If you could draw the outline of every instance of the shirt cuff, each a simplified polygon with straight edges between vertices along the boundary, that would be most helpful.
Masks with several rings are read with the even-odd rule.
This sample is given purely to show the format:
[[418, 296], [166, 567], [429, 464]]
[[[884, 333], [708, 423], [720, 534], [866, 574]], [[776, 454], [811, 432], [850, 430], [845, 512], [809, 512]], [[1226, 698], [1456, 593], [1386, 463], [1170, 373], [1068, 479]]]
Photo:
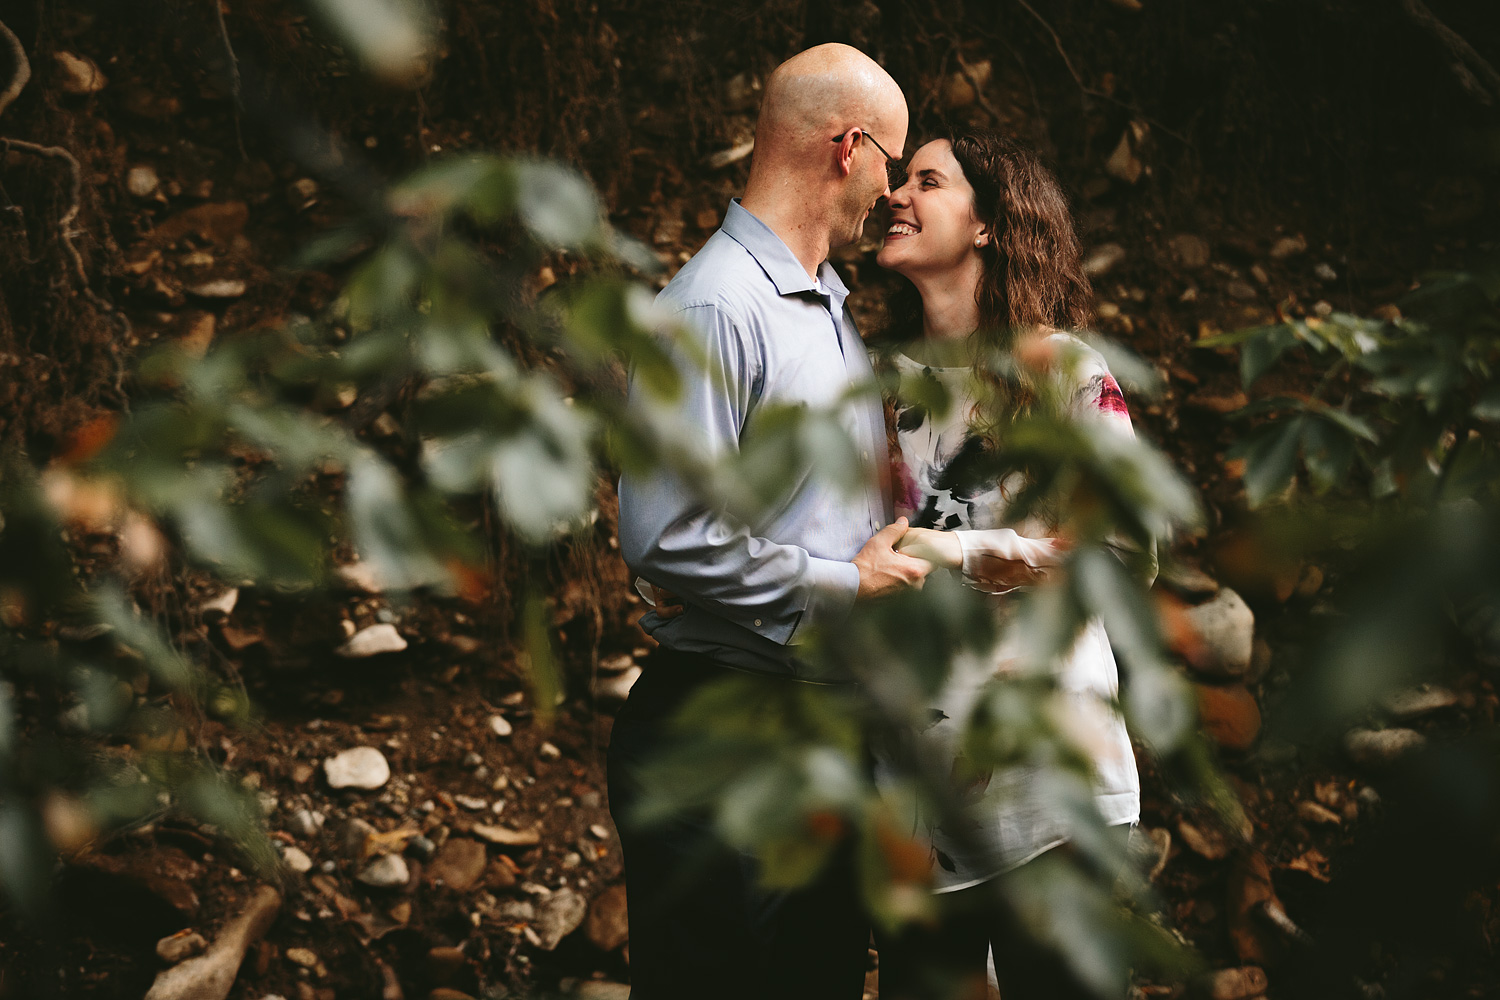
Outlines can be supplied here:
[[851, 562], [810, 557], [806, 573], [809, 597], [805, 610], [787, 641], [788, 646], [798, 644], [813, 630], [824, 625], [843, 621], [851, 612], [859, 587], [859, 569]]

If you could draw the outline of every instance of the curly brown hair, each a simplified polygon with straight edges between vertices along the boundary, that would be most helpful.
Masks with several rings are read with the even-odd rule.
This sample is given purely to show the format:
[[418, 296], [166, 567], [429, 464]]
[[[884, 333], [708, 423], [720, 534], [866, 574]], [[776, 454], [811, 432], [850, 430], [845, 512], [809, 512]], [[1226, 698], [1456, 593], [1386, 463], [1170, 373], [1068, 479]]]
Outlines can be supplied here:
[[[933, 138], [949, 140], [954, 156], [975, 193], [975, 212], [993, 238], [983, 247], [984, 271], [977, 292], [979, 323], [977, 350], [1009, 350], [1018, 331], [1039, 328], [1078, 329], [1086, 327], [1092, 315], [1092, 288], [1081, 264], [1081, 250], [1066, 197], [1056, 178], [1033, 151], [1011, 137], [987, 127], [948, 128]], [[921, 327], [921, 299], [914, 286], [907, 285], [892, 299], [890, 336], [908, 338]]]
[[[1075, 330], [1087, 327], [1092, 315], [1092, 287], [1081, 265], [1081, 250], [1068, 202], [1055, 176], [1034, 152], [1012, 137], [989, 128], [967, 127], [943, 129], [934, 139], [948, 139], [955, 158], [974, 191], [974, 211], [992, 237], [982, 249], [983, 271], [976, 293], [980, 326], [970, 341], [974, 370], [986, 398], [969, 415], [970, 429], [990, 452], [998, 448], [1008, 422], [1029, 412], [1038, 397], [1029, 366], [1016, 363], [1012, 355], [1019, 333], [1049, 329]], [[922, 325], [922, 301], [916, 287], [905, 282], [891, 300], [889, 325], [876, 340], [881, 345], [894, 346], [917, 335]], [[892, 456], [897, 455], [894, 398], [886, 394], [887, 434]], [[891, 386], [892, 365], [877, 360], [877, 369]]]

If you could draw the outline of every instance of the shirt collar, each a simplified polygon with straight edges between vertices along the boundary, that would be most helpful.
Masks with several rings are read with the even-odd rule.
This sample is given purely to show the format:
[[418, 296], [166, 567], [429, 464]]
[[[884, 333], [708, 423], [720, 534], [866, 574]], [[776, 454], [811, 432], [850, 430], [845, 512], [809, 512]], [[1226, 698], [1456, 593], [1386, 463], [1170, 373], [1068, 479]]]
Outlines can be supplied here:
[[[779, 236], [735, 198], [730, 201], [721, 229], [749, 252], [773, 283], [781, 296], [816, 291], [814, 282], [798, 259]], [[826, 260], [819, 266], [818, 277], [827, 293], [840, 304], [848, 294], [848, 289], [830, 263]]]

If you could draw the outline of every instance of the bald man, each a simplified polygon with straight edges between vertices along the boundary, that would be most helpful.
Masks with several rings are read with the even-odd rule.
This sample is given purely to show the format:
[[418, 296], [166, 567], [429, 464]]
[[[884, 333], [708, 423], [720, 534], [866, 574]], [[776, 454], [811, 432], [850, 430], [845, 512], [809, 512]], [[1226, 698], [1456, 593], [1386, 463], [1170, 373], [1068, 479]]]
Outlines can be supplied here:
[[842, 621], [856, 602], [920, 584], [929, 565], [893, 551], [906, 523], [891, 524], [891, 503], [879, 487], [887, 440], [879, 399], [848, 392], [874, 380], [864, 346], [845, 305], [847, 289], [826, 259], [831, 249], [856, 241], [870, 212], [888, 192], [888, 161], [902, 155], [909, 116], [901, 90], [881, 67], [854, 48], [830, 43], [807, 50], [778, 67], [767, 82], [748, 185], [742, 199], [731, 201], [722, 226], [663, 290], [658, 300], [679, 314], [708, 365], [685, 363], [681, 419], [700, 432], [710, 456], [732, 455], [762, 407], [799, 404], [832, 411], [861, 454], [864, 476], [857, 489], [829, 481], [807, 459], [786, 478], [794, 487], [750, 524], [704, 506], [691, 488], [667, 474], [625, 475], [620, 482], [620, 542], [626, 562], [644, 581], [678, 595], [686, 609], [679, 616], [653, 609], [641, 624], [659, 643], [616, 721], [609, 751], [610, 806], [621, 834], [628, 890], [633, 1000], [691, 997], [860, 998], [869, 928], [853, 880], [852, 851], [845, 851], [815, 884], [794, 892], [767, 892], [757, 885], [755, 858], [735, 853], [717, 839], [707, 818], [684, 817], [646, 830], [631, 825], [631, 809], [641, 796], [641, 766], [668, 744], [667, 723], [686, 697], [704, 683], [749, 671], [782, 683], [850, 684], [849, 677], [814, 677], [795, 649], [815, 629]]

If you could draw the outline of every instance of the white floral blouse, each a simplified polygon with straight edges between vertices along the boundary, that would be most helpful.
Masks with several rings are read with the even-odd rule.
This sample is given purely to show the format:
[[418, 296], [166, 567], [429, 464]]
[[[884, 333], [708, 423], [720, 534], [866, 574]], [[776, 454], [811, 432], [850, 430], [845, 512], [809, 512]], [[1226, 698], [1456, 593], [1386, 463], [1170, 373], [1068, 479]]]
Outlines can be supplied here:
[[[911, 525], [955, 532], [963, 553], [962, 576], [967, 585], [998, 596], [1035, 579], [1035, 572], [1060, 561], [1046, 526], [1033, 521], [1006, 527], [1008, 485], [971, 470], [980, 448], [965, 419], [975, 406], [971, 368], [928, 368], [899, 353], [894, 360], [902, 379], [936, 377], [954, 402], [942, 416], [920, 408], [896, 406], [899, 453], [891, 455], [896, 514], [908, 517]], [[953, 891], [981, 883], [1070, 839], [1069, 789], [1057, 770], [1041, 762], [1004, 770], [969, 791], [968, 816], [973, 825], [962, 842], [938, 824], [926, 824], [933, 848], [937, 891]], [[1068, 732], [1083, 746], [1093, 765], [1092, 799], [1108, 825], [1133, 823], [1139, 818], [1140, 794], [1135, 758], [1123, 720], [1112, 707], [1118, 688], [1116, 663], [1101, 621], [1089, 621], [1057, 674]], [[940, 759], [958, 760], [960, 731], [971, 714], [983, 685], [1016, 661], [1021, 641], [1011, 628], [988, 655], [967, 657], [955, 664], [947, 684], [932, 704], [934, 722], [917, 737]], [[1060, 333], [1049, 336], [1044, 344], [1071, 362], [1057, 369], [1074, 419], [1103, 419], [1123, 436], [1134, 437], [1124, 399], [1102, 356], [1074, 336]], [[1004, 613], [1005, 596], [995, 597], [997, 613]]]

